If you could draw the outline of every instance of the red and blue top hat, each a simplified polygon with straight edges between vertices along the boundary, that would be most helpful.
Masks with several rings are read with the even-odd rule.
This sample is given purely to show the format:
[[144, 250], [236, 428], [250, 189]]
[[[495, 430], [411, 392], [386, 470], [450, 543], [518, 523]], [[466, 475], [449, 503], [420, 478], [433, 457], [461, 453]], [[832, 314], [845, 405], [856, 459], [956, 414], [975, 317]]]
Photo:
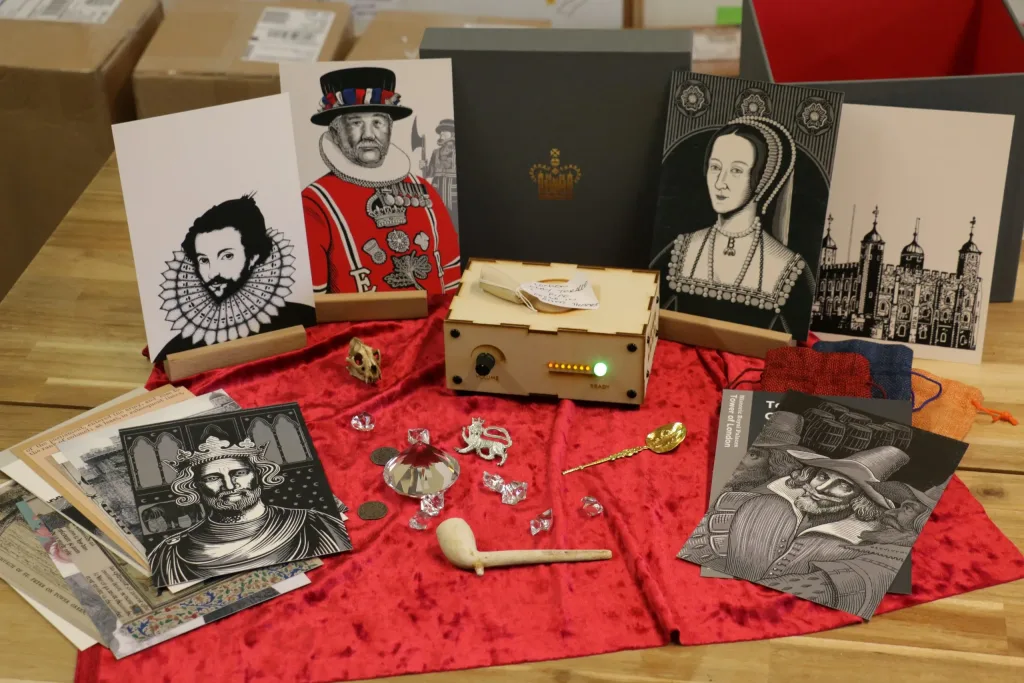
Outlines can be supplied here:
[[311, 116], [311, 122], [317, 125], [326, 126], [338, 116], [347, 113], [386, 113], [394, 120], [400, 120], [412, 114], [412, 109], [399, 105], [400, 95], [395, 92], [396, 76], [390, 69], [371, 67], [357, 67], [329, 72], [320, 77], [320, 84], [323, 95], [320, 101], [318, 112]]

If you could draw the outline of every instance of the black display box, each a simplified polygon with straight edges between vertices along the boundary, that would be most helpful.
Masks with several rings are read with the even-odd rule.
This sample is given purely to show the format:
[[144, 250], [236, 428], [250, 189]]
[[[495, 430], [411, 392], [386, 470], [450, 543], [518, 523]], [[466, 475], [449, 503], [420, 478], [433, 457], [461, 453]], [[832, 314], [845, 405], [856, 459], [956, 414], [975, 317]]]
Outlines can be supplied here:
[[804, 0], [743, 0], [741, 76], [749, 79], [806, 85], [845, 92], [845, 103], [1016, 115], [994, 265], [991, 302], [1013, 301], [1024, 228], [1024, 32], [1003, 0]]
[[461, 253], [464, 266], [471, 257], [629, 268], [647, 268], [650, 256], [671, 71], [689, 69], [691, 61], [691, 33], [681, 30], [432, 29], [427, 29], [420, 48], [420, 58], [451, 58], [453, 74]]

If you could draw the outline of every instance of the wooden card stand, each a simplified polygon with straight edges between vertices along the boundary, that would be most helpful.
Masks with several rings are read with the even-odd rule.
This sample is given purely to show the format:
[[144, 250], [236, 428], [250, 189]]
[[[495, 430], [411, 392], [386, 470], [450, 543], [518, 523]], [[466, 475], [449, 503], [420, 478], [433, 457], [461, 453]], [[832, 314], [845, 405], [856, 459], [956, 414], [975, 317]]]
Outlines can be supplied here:
[[763, 359], [768, 351], [778, 348], [796, 345], [791, 334], [766, 330], [760, 328], [670, 311], [662, 309], [659, 314], [660, 319], [658, 337], [694, 346], [710, 348]]
[[270, 332], [177, 353], [169, 354], [164, 362], [164, 368], [169, 380], [173, 382], [209, 370], [227, 367], [300, 349], [306, 346], [306, 329], [299, 325]]
[[426, 290], [412, 290], [410, 291], [349, 293], [343, 294], [319, 294], [315, 296], [316, 313], [318, 323], [331, 322], [414, 319], [427, 317], [428, 311], [428, 300]]

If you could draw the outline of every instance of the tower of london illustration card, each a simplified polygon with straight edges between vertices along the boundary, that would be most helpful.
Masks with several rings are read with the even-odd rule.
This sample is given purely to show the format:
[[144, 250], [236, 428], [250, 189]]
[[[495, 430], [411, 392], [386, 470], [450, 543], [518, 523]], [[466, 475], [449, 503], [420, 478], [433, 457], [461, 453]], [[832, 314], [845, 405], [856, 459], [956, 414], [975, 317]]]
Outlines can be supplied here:
[[[135, 500], [142, 538], [155, 586], [162, 587], [352, 550], [348, 533], [297, 404], [293, 403], [189, 418], [119, 430]], [[184, 518], [190, 522], [183, 528], [168, 522]]]
[[113, 133], [151, 361], [162, 362], [168, 354], [216, 344], [297, 325], [311, 326], [316, 320], [288, 96], [278, 95], [114, 125]]
[[458, 228], [456, 144], [451, 59], [427, 59], [365, 62], [280, 63], [281, 91], [290, 94], [302, 198], [314, 289], [318, 293], [352, 293], [397, 290], [424, 290], [435, 295], [458, 288], [461, 274]]
[[676, 71], [672, 76], [650, 266], [662, 272], [661, 308], [792, 334], [796, 340], [805, 340], [808, 332], [843, 97], [842, 93]]
[[825, 234], [820, 246], [821, 262], [810, 327], [822, 339], [859, 338], [910, 345], [916, 358], [980, 363], [1014, 117], [1005, 115], [859, 105], [844, 105]]
[[709, 509], [679, 553], [681, 559], [868, 619], [893, 583], [967, 449], [967, 444], [825, 399], [790, 391], [783, 397], [741, 459], [731, 478], [710, 501]]

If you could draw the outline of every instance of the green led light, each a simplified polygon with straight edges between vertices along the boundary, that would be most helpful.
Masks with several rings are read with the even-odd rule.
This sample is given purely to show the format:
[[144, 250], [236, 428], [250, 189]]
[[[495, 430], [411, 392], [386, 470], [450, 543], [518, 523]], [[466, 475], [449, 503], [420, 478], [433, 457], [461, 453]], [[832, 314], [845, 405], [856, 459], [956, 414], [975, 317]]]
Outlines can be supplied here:
[[594, 365], [593, 370], [594, 375], [598, 377], [602, 377], [607, 374], [608, 368], [606, 364], [602, 362], [599, 362]]

